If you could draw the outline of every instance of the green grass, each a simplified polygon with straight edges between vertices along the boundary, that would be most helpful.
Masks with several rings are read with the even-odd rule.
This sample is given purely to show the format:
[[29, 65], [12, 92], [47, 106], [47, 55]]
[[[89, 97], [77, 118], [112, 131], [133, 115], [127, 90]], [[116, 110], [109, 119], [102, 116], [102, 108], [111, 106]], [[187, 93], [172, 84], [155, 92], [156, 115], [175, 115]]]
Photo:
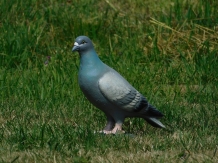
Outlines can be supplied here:
[[[50, 0], [51, 1], [33, 0], [28, 1], [18, 0], [11, 1], [1, 0], [0, 5], [0, 162], [4, 163], [13, 162], [132, 162], [218, 162], [218, 110], [217, 106], [218, 96], [218, 32], [218, 2], [214, 0], [171, 1], [141, 0], [134, 2], [127, 0], [122, 0], [118, 2], [114, 0], [106, 0], [96, 1], [92, 0], [72, 1]], [[127, 119], [124, 124], [124, 130], [130, 135], [106, 135], [94, 134], [93, 130], [101, 130], [105, 124], [106, 119], [102, 112], [92, 106], [83, 95], [79, 88], [77, 78], [79, 59], [78, 54], [72, 53], [71, 49], [75, 38], [80, 35], [88, 35], [93, 41], [97, 51], [103, 61], [118, 71], [154, 105], [166, 115], [162, 121], [167, 127], [167, 131], [153, 128], [139, 118]], [[52, 59], [45, 65], [48, 56]]]

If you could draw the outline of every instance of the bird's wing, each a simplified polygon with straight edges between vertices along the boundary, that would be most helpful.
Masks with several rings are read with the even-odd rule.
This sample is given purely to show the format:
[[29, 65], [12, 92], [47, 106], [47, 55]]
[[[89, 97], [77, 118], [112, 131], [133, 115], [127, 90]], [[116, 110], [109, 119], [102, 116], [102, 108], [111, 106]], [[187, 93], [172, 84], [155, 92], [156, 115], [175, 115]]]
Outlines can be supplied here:
[[108, 71], [110, 72], [105, 73], [100, 79], [98, 83], [99, 88], [101, 92], [104, 96], [107, 99], [112, 103], [118, 107], [124, 110], [132, 112], [133, 111], [137, 111], [141, 109], [141, 104], [143, 101], [143, 105], [147, 105], [148, 104], [144, 97], [135, 89], [121, 76], [117, 73], [112, 71]]

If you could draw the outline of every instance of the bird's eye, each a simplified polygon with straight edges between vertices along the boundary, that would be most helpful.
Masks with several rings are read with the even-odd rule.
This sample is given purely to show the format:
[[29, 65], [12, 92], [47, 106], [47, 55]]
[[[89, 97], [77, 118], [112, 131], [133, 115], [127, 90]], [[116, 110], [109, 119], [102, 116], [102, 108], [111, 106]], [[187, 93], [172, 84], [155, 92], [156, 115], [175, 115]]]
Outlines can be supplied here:
[[83, 40], [82, 43], [83, 44], [87, 43]]

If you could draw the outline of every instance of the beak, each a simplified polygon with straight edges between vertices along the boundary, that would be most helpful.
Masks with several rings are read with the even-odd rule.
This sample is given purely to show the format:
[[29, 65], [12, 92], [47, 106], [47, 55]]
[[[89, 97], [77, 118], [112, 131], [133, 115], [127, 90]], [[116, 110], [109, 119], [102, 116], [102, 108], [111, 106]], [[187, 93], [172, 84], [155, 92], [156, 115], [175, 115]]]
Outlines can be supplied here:
[[75, 41], [73, 48], [72, 47], [72, 52], [80, 50], [79, 49], [79, 44], [76, 42]]

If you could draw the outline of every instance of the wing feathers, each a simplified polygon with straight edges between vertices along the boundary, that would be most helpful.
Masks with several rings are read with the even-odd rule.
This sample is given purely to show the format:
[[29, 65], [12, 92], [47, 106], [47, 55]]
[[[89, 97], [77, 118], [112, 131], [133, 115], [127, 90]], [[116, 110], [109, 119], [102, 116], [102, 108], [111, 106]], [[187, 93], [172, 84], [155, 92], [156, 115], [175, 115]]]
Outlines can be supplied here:
[[120, 108], [129, 111], [134, 111], [139, 109], [140, 110], [138, 107], [140, 103], [142, 96], [139, 92], [132, 87], [123, 77], [118, 74], [114, 72], [109, 72], [103, 75], [103, 76], [99, 81], [99, 88], [103, 95], [111, 102]]

